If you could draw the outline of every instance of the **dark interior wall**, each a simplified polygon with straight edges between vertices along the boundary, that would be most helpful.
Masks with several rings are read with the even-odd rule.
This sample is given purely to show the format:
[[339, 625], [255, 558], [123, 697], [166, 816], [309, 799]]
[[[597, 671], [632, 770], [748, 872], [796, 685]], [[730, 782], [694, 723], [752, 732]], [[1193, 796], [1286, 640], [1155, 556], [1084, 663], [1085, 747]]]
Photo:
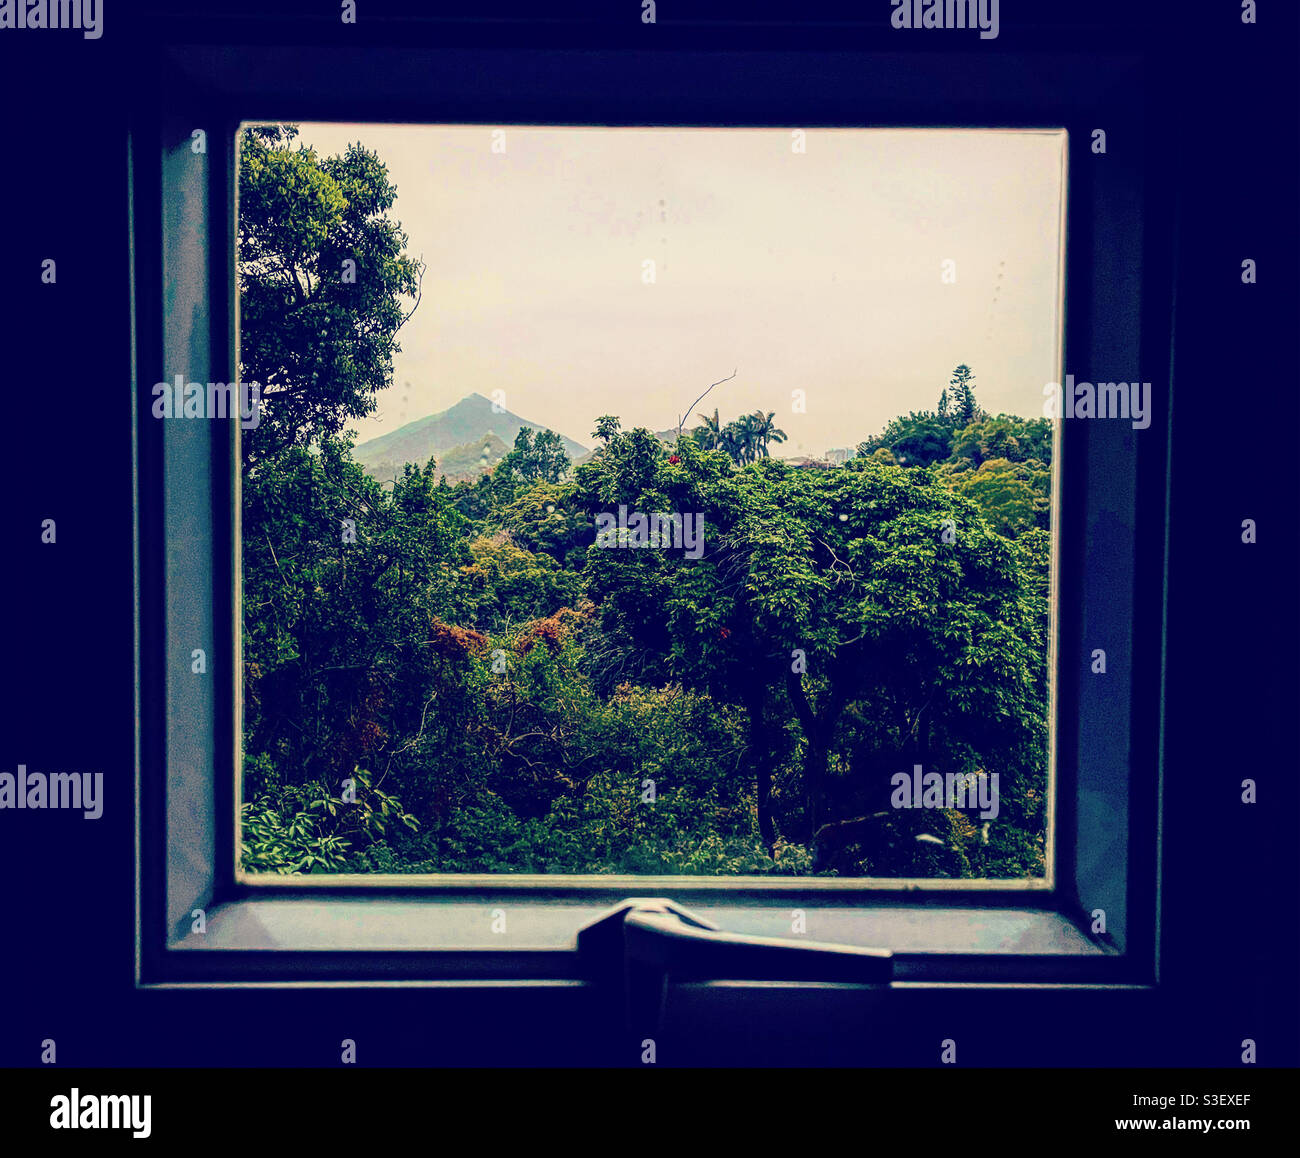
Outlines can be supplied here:
[[[1241, 26], [1235, 5], [1198, 6], [1194, 15], [1134, 3], [1060, 20], [1063, 49], [1144, 37], [1164, 52], [1149, 79], [1176, 135], [1177, 245], [1163, 856], [1161, 991], [1154, 993], [897, 993], [874, 1019], [839, 996], [773, 993], [748, 999], [773, 1010], [768, 1031], [754, 1004], [712, 1003], [681, 1020], [682, 1060], [931, 1065], [938, 1037], [967, 1037], [967, 1065], [1235, 1065], [1243, 1037], [1257, 1039], [1261, 1065], [1300, 1064], [1297, 859], [1297, 514], [1297, 232], [1296, 11], [1264, 3], [1258, 27]], [[0, 92], [5, 124], [0, 206], [0, 380], [7, 409], [4, 479], [5, 693], [0, 704], [0, 767], [104, 772], [106, 801], [101, 821], [57, 812], [0, 813], [0, 879], [4, 897], [0, 1066], [37, 1065], [41, 1039], [56, 1038], [61, 1065], [332, 1065], [342, 1036], [364, 1039], [368, 1064], [568, 1064], [609, 1060], [605, 1013], [578, 991], [143, 992], [133, 989], [132, 518], [127, 128], [133, 99], [168, 91], [149, 43], [162, 26], [107, 0], [104, 39], [0, 32]], [[676, 32], [679, 44], [741, 42], [793, 49], [815, 32], [720, 25]], [[494, 31], [500, 50], [566, 34], [576, 43], [615, 43], [626, 33], [550, 26]], [[224, 25], [203, 22], [240, 6], [212, 4], [188, 31], [255, 41], [263, 32], [252, 14]], [[1008, 43], [1029, 6], [1003, 1], [1000, 21]], [[977, 107], [994, 99], [951, 82], [950, 98]], [[1242, 286], [1239, 265], [1247, 256], [1259, 262], [1258, 285]], [[1240, 805], [1241, 782], [1256, 779], [1260, 805]], [[57, 519], [57, 544], [39, 542], [44, 518]], [[1256, 519], [1258, 543], [1241, 544], [1242, 519]], [[57, 261], [57, 284], [41, 285], [41, 261]], [[257, 4], [258, 19], [304, 6]], [[305, 26], [320, 41], [336, 32]]]

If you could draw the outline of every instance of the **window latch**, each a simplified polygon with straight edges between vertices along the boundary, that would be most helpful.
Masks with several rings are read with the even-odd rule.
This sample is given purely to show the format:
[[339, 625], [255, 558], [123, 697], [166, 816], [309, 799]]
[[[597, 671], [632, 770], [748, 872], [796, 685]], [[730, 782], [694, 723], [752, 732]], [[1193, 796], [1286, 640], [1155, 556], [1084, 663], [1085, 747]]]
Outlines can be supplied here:
[[635, 1033], [648, 1032], [661, 1024], [669, 983], [685, 981], [753, 980], [888, 985], [892, 976], [892, 953], [888, 950], [730, 933], [666, 898], [638, 898], [625, 901], [578, 931], [577, 951], [586, 978], [612, 991], [622, 991], [628, 1029]]

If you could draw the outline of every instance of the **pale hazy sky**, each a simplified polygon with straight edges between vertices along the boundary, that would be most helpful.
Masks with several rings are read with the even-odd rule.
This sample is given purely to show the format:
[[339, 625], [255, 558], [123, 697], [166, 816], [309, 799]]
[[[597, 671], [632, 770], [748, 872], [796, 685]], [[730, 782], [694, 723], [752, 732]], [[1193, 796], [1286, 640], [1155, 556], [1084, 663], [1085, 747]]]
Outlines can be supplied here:
[[[392, 214], [408, 234], [408, 253], [427, 262], [421, 306], [400, 333], [393, 385], [370, 418], [354, 424], [361, 442], [446, 408], [471, 392], [506, 391], [506, 408], [591, 446], [595, 417], [612, 412], [628, 427], [669, 428], [705, 386], [738, 370], [695, 410], [719, 408], [723, 422], [761, 407], [790, 435], [780, 454], [815, 454], [858, 443], [898, 413], [933, 407], [958, 362], [972, 366], [978, 400], [989, 411], [1041, 416], [1044, 384], [1058, 378], [1060, 221], [1065, 134], [1057, 131], [808, 130], [805, 153], [794, 153], [791, 130], [505, 128], [505, 153], [493, 153], [491, 127], [302, 125], [302, 140], [331, 155], [355, 140], [378, 153], [398, 191]], [[807, 392], [806, 414], [792, 413], [792, 389]], [[643, 260], [655, 261], [656, 284], [643, 283]], [[946, 259], [956, 262], [956, 284], [941, 281]]]

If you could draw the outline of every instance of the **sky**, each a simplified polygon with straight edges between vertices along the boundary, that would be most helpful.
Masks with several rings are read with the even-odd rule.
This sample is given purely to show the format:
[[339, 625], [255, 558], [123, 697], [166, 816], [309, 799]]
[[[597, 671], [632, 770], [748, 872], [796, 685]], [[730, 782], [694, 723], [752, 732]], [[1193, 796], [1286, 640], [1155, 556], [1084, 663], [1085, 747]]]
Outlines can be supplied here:
[[383, 160], [398, 194], [391, 213], [408, 235], [407, 253], [427, 263], [421, 304], [399, 334], [392, 389], [379, 396], [378, 411], [353, 425], [360, 443], [447, 408], [468, 394], [504, 391], [504, 407], [590, 446], [596, 417], [614, 413], [627, 428], [668, 429], [709, 385], [736, 372], [692, 411], [719, 410], [723, 422], [756, 409], [772, 412], [789, 439], [774, 455], [820, 455], [832, 448], [853, 447], [901, 412], [933, 408], [959, 362], [972, 366], [978, 402], [988, 411], [1041, 416], [1044, 384], [1059, 380], [1061, 227], [1065, 133], [1038, 130], [808, 130], [797, 153], [792, 129], [502, 127], [416, 126], [302, 124], [300, 138], [328, 156], [358, 140]]

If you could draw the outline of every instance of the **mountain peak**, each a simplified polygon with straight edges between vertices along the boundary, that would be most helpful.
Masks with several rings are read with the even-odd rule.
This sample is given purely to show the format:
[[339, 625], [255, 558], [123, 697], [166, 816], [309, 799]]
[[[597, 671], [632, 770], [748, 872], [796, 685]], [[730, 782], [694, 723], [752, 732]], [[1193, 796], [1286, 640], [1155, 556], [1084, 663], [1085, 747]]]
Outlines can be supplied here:
[[[552, 429], [547, 424], [527, 419], [497, 407], [478, 391], [472, 391], [444, 411], [407, 423], [395, 431], [360, 444], [354, 450], [354, 458], [365, 467], [388, 462], [398, 467], [407, 462], [423, 465], [431, 456], [438, 460], [444, 452], [493, 434], [510, 447], [521, 428], [528, 427], [538, 431]], [[590, 449], [557, 431], [570, 459], [576, 460], [586, 455]]]

